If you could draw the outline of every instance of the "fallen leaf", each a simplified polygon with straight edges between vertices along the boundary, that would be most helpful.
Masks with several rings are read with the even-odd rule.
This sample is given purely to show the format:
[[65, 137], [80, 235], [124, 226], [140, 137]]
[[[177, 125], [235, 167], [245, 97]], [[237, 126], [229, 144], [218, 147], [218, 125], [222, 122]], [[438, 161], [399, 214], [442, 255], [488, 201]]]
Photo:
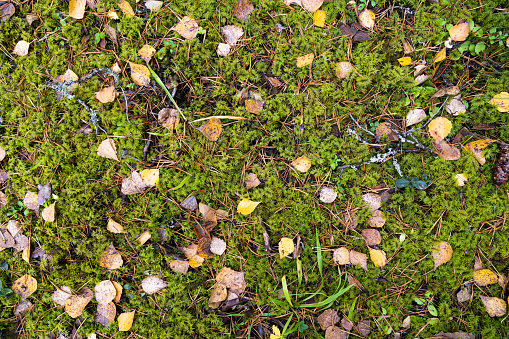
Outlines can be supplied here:
[[473, 279], [477, 286], [485, 286], [497, 283], [498, 281], [498, 277], [495, 273], [488, 269], [482, 269], [474, 271], [473, 275]]
[[412, 64], [412, 60], [411, 57], [403, 57], [396, 60], [400, 63], [401, 66], [407, 66]]
[[6, 154], [6, 152], [0, 145], [0, 161], [1, 161], [5, 158]]
[[228, 295], [226, 286], [220, 283], [217, 283], [214, 287], [213, 292], [212, 290], [211, 296], [208, 302], [208, 306], [211, 308], [218, 308], [222, 301], [226, 300], [226, 299]]
[[378, 124], [375, 130], [375, 133], [378, 138], [381, 139], [385, 136], [387, 137], [389, 141], [394, 142], [398, 141], [399, 139], [397, 132], [392, 131], [396, 129], [395, 125], [389, 122], [383, 122]]
[[57, 305], [62, 306], [62, 307], [66, 305], [66, 301], [72, 296], [72, 292], [70, 288], [66, 286], [62, 286], [59, 288], [57, 287], [51, 297], [52, 301], [56, 303]]
[[450, 145], [444, 140], [435, 145], [435, 150], [439, 156], [445, 160], [449, 161], [453, 160], [457, 160], [461, 157], [461, 153], [460, 151], [457, 147]]
[[311, 166], [311, 162], [308, 157], [304, 156], [302, 156], [292, 161], [291, 165], [297, 170], [303, 173], [306, 173], [309, 169]]
[[164, 108], [158, 112], [158, 123], [164, 127], [170, 130], [175, 130], [179, 124], [180, 120], [178, 110], [171, 108]]
[[123, 233], [124, 231], [123, 227], [117, 222], [110, 218], [108, 219], [107, 228], [109, 232], [117, 234], [119, 233]]
[[353, 70], [353, 66], [350, 62], [344, 61], [337, 63], [335, 74], [336, 73], [337, 78], [343, 79], [347, 77], [349, 73]]
[[149, 62], [154, 55], [156, 51], [152, 46], [146, 44], [138, 51], [138, 55], [147, 63], [149, 63]]
[[405, 40], [407, 39], [403, 39], [402, 41], [404, 52], [404, 54], [409, 54], [414, 52], [414, 48]]
[[445, 95], [455, 95], [459, 94], [460, 90], [458, 86], [449, 86], [451, 87], [447, 87], [439, 89], [434, 95], [432, 95], [430, 99], [433, 99], [441, 97]]
[[150, 0], [149, 0], [145, 2], [145, 7], [150, 10], [153, 11], [157, 11], [162, 7], [163, 3], [162, 1]]
[[348, 331], [350, 331], [353, 327], [353, 326], [352, 322], [345, 317], [344, 316], [341, 320], [341, 324], [344, 329]]
[[95, 92], [96, 97], [99, 102], [103, 103], [109, 103], [114, 101], [116, 96], [115, 88], [113, 85], [104, 88], [97, 92]]
[[187, 210], [192, 211], [196, 210], [198, 207], [198, 203], [196, 197], [193, 195], [188, 197], [179, 205], [183, 208]]
[[209, 141], [213, 141], [214, 142], [218, 140], [222, 132], [222, 124], [220, 120], [220, 119], [213, 117], [215, 118], [208, 119], [206, 123], [199, 128], [198, 129]]
[[378, 267], [383, 268], [386, 264], [387, 263], [386, 254], [384, 251], [376, 249], [371, 249], [373, 248], [368, 247], [370, 254], [371, 259], [375, 266]]
[[374, 229], [365, 229], [363, 230], [362, 231], [362, 236], [364, 239], [368, 247], [376, 246], [377, 245], [381, 243], [381, 235], [379, 231]]
[[254, 8], [254, 5], [248, 0], [239, 0], [236, 4], [233, 9], [233, 14], [240, 20], [245, 21], [249, 19], [249, 15], [253, 12]]
[[496, 106], [498, 111], [501, 112], [509, 112], [509, 93], [507, 92], [501, 92], [493, 97], [488, 103], [489, 103]]
[[466, 21], [465, 23], [461, 23], [453, 26], [454, 27], [449, 28], [449, 33], [452, 40], [457, 41], [465, 41], [469, 34], [469, 25]]
[[9, 180], [9, 174], [7, 174], [7, 172], [3, 170], [0, 170], [0, 184], [2, 184], [8, 180]]
[[368, 320], [363, 320], [358, 323], [359, 334], [363, 337], [368, 337], [371, 333], [371, 322]]
[[151, 237], [150, 233], [147, 231], [143, 233], [135, 240], [141, 245], [144, 245]]
[[173, 260], [169, 265], [172, 270], [177, 273], [180, 273], [187, 274], [190, 265], [187, 261], [177, 260]]
[[197, 253], [200, 256], [205, 259], [210, 259], [214, 257], [214, 253], [210, 252], [211, 239], [208, 237], [201, 237], [198, 242]]
[[361, 197], [366, 204], [370, 207], [371, 211], [373, 211], [378, 210], [381, 206], [381, 196], [377, 194], [373, 193], [367, 193], [361, 196]]
[[452, 128], [452, 124], [447, 118], [443, 117], [439, 117], [432, 120], [431, 121], [428, 126], [429, 131], [433, 139], [434, 139], [437, 144], [445, 138], [450, 132]]
[[23, 40], [20, 40], [16, 45], [12, 53], [19, 56], [26, 56], [28, 53], [30, 44], [27, 42]]
[[[72, 93], [75, 88], [76, 88], [77, 84], [78, 83], [74, 83], [79, 80], [79, 78], [72, 70], [68, 69], [67, 69], [65, 73], [62, 75], [57, 76], [54, 80], [55, 81], [61, 83], [66, 83], [75, 82], [67, 86], [67, 92]], [[57, 102], [58, 102], [62, 95], [61, 93], [55, 90], [55, 91], [57, 98]]]
[[219, 43], [217, 48], [216, 52], [218, 56], [223, 57], [229, 55], [229, 54], [231, 50], [231, 46], [228, 44], [223, 43]]
[[93, 293], [88, 287], [84, 287], [79, 290], [77, 295], [73, 295], [67, 299], [65, 305], [64, 309], [67, 314], [73, 318], [76, 318], [80, 316], [87, 305], [93, 298]]
[[343, 247], [341, 247], [336, 249], [333, 253], [333, 261], [338, 265], [347, 265], [351, 264], [350, 259], [350, 252], [347, 248]]
[[144, 169], [140, 174], [140, 176], [144, 184], [148, 187], [152, 187], [156, 186], [156, 185], [159, 180], [159, 169]]
[[292, 239], [284, 237], [279, 241], [279, 249], [280, 259], [282, 259], [287, 256], [293, 253], [295, 249], [295, 247]]
[[26, 207], [31, 210], [38, 212], [40, 206], [37, 200], [38, 196], [36, 193], [29, 191], [28, 191], [25, 196], [23, 202], [25, 206]]
[[227, 267], [223, 267], [217, 275], [215, 279], [218, 283], [222, 284], [228, 288], [232, 292], [239, 296], [245, 291], [246, 286], [245, 277], [245, 273], [242, 271], [236, 271], [231, 269]]
[[106, 327], [108, 327], [110, 323], [114, 322], [116, 314], [116, 308], [113, 302], [109, 302], [111, 303], [103, 304], [99, 304], [97, 308], [97, 311], [94, 317], [94, 321]]
[[426, 118], [426, 114], [424, 109], [419, 108], [415, 108], [417, 109], [410, 110], [406, 118], [406, 126], [408, 127], [412, 125], [416, 124], [420, 122]]
[[45, 208], [43, 210], [41, 214], [42, 218], [47, 222], [54, 222], [55, 220], [55, 203], [53, 203], [51, 204]]
[[136, 64], [131, 62], [129, 62], [131, 69], [131, 79], [132, 77], [134, 83], [139, 86], [148, 86], [150, 81], [150, 73], [149, 69], [145, 66], [140, 64]]
[[458, 292], [456, 296], [457, 296], [458, 302], [462, 303], [470, 300], [471, 295], [468, 291], [468, 290], [463, 289], [459, 292]]
[[275, 77], [271, 77], [265, 76], [265, 78], [270, 85], [270, 86], [274, 87], [278, 87], [283, 85], [283, 83], [276, 78]]
[[363, 10], [363, 11], [358, 14], [358, 19], [360, 24], [364, 27], [369, 29], [373, 29], [375, 22], [375, 15], [373, 11], [366, 9]]
[[37, 202], [40, 204], [38, 205], [43, 205], [50, 197], [51, 199], [51, 186], [49, 182], [47, 184], [43, 185], [40, 184], [37, 186], [38, 190], [38, 195]]
[[312, 53], [309, 54], [297, 57], [296, 66], [299, 68], [312, 64], [312, 63], [314, 59], [314, 54]]
[[120, 8], [125, 16], [127, 17], [131, 17], [135, 16], [135, 14], [130, 4], [125, 0], [118, 0], [118, 2], [117, 3]]
[[458, 187], [464, 186], [466, 181], [468, 181], [468, 179], [466, 175], [464, 174], [456, 174], [455, 177], [456, 183]]
[[168, 285], [166, 282], [156, 276], [151, 275], [143, 279], [141, 285], [142, 285], [142, 289], [148, 294], [153, 294], [167, 287]]
[[452, 257], [453, 251], [453, 250], [449, 243], [445, 242], [435, 243], [432, 255], [434, 259], [434, 268], [435, 270], [441, 265], [448, 262]]
[[179, 23], [177, 23], [173, 28], [172, 26], [171, 30], [175, 30], [178, 33], [184, 38], [189, 40], [195, 38], [198, 33], [198, 29], [199, 27], [197, 23], [193, 18], [186, 16], [184, 16]]
[[114, 300], [113, 298], [113, 302], [118, 303], [120, 302], [120, 300], [122, 293], [123, 289], [122, 285], [121, 285], [117, 282], [116, 281], [112, 281], [112, 283], [116, 291], [116, 294]]
[[324, 26], [325, 28], [326, 15], [326, 11], [320, 10], [316, 10], [313, 15], [313, 22], [315, 26], [323, 28]]
[[368, 271], [367, 264], [367, 255], [359, 252], [353, 251], [355, 250], [350, 250], [350, 263], [353, 265], [358, 265], [362, 268], [367, 272]]
[[324, 203], [330, 203], [334, 202], [337, 196], [337, 192], [334, 191], [334, 190], [324, 186], [321, 190], [319, 199]]
[[343, 35], [347, 36], [352, 38], [352, 42], [365, 42], [369, 40], [370, 39], [370, 35], [362, 30], [358, 30], [359, 26], [358, 23], [354, 23], [351, 25], [347, 25], [339, 21], [338, 25]]
[[198, 246], [195, 244], [191, 244], [190, 246], [186, 247], [180, 248], [189, 261], [189, 265], [194, 268], [198, 267], [202, 265], [205, 259], [199, 256], [197, 253]]
[[347, 279], [350, 285], [354, 285], [356, 287], [361, 291], [367, 293], [367, 291], [364, 287], [355, 276], [354, 276], [350, 273], [347, 274]]
[[509, 145], [505, 144], [499, 144], [500, 151], [498, 157], [493, 174], [493, 178], [496, 185], [500, 186], [504, 184], [508, 181], [509, 177]]
[[14, 246], [15, 244], [14, 238], [11, 234], [6, 228], [2, 227], [0, 229], [0, 248], [9, 248]]
[[216, 237], [212, 237], [210, 245], [210, 252], [217, 255], [222, 255], [225, 251], [227, 246], [225, 241], [221, 239]]
[[134, 171], [133, 171], [130, 176], [122, 180], [121, 191], [123, 194], [128, 195], [132, 194], [143, 193], [146, 187], [146, 186], [142, 179], [140, 174], [138, 172]]
[[69, 16], [75, 19], [82, 19], [84, 16], [84, 14], [86, 6], [86, 0], [70, 0], [69, 5]]
[[98, 156], [110, 159], [117, 161], [119, 161], [118, 157], [117, 156], [117, 151], [115, 143], [113, 139], [109, 138], [104, 140], [99, 144], [99, 146], [97, 150], [97, 154]]
[[265, 101], [261, 100], [257, 100], [249, 99], [245, 101], [245, 107], [248, 112], [255, 114], [259, 114], [260, 112], [263, 108]]
[[348, 332], [336, 326], [331, 326], [327, 328], [325, 334], [325, 339], [346, 339], [348, 336]]
[[24, 235], [20, 234], [16, 234], [14, 237], [15, 244], [12, 247], [15, 249], [16, 253], [22, 251], [28, 247], [29, 245], [29, 238]]
[[466, 107], [464, 103], [460, 100], [461, 98], [461, 94], [458, 94], [458, 95], [452, 98], [450, 102], [445, 105], [445, 108], [448, 113], [454, 115], [452, 116], [457, 116], [466, 112]]
[[254, 188], [260, 185], [261, 183], [260, 181], [254, 173], [249, 173], [248, 176], [245, 181], [246, 187], [246, 189]]
[[99, 0], [86, 0], [86, 2], [88, 6], [89, 7], [93, 9], [96, 9], [97, 8], [97, 4], [95, 3]]
[[234, 25], [226, 25], [228, 26], [221, 27], [221, 31], [224, 38], [228, 45], [232, 46], [232, 47], [236, 45], [237, 41], [243, 36], [244, 32], [242, 28]]
[[446, 59], [446, 48], [444, 48], [438, 52], [434, 57], [433, 59], [433, 63], [437, 63]]
[[109, 247], [104, 251], [99, 260], [99, 264], [100, 266], [111, 270], [111, 269], [115, 269], [120, 268], [123, 264], [123, 260], [120, 254], [115, 248], [112, 243], [111, 243]]
[[461, 331], [457, 332], [451, 333], [438, 332], [440, 333], [437, 334], [427, 338], [429, 339], [476, 339], [477, 337], [473, 334]]
[[239, 203], [237, 207], [237, 212], [243, 214], [243, 215], [247, 215], [251, 214], [260, 203], [260, 202], [251, 201], [251, 200], [243, 198]]
[[486, 308], [487, 313], [491, 317], [500, 317], [505, 315], [507, 306], [505, 301], [502, 299], [494, 297], [490, 297], [481, 295], [480, 298]]
[[118, 323], [119, 331], [128, 331], [131, 329], [134, 318], [135, 312], [133, 309], [133, 311], [125, 313], [120, 314], [117, 319]]
[[119, 20], [118, 14], [115, 11], [111, 10], [107, 13], [107, 17], [114, 20]]
[[104, 305], [110, 303], [115, 298], [116, 294], [116, 289], [113, 284], [110, 280], [104, 280], [97, 284], [94, 288], [96, 301], [100, 304]]
[[431, 77], [428, 75], [422, 74], [418, 76], [416, 76], [415, 81], [414, 87], [415, 86], [417, 86], [423, 83], [429, 79]]
[[340, 319], [336, 311], [332, 309], [327, 309], [319, 316], [318, 316], [317, 320], [322, 330], [325, 330], [331, 326], [333, 326], [340, 322]]
[[28, 237], [28, 244], [22, 251], [22, 258], [25, 262], [29, 263], [30, 261], [30, 241]]
[[0, 10], [1, 18], [3, 22], [7, 21], [15, 12], [15, 7], [12, 3], [8, 2], [9, 3], [4, 3], [1, 5], [0, 6]]
[[483, 139], [481, 140], [473, 141], [464, 146], [464, 150], [473, 153], [473, 154], [476, 159], [481, 165], [485, 164], [486, 160], [483, 155], [483, 150], [493, 143], [497, 141], [496, 140], [490, 139]]
[[380, 228], [384, 226], [386, 221], [386, 220], [383, 216], [383, 212], [379, 210], [374, 210], [376, 211], [372, 211], [372, 217], [370, 217], [369, 216], [368, 221], [371, 227]]
[[16, 306], [15, 307], [14, 312], [16, 316], [22, 316], [26, 313], [31, 311], [33, 308], [33, 303], [28, 300], [27, 300]]

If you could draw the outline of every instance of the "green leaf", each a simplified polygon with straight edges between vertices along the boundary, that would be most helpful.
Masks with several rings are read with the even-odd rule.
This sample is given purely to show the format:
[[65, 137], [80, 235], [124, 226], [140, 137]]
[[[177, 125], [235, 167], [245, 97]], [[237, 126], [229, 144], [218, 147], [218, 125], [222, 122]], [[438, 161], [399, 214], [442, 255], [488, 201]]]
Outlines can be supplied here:
[[475, 52], [477, 55], [483, 51], [485, 50], [486, 46], [484, 42], [480, 42], [476, 44], [475, 48]]
[[309, 328], [309, 327], [304, 321], [300, 321], [298, 325], [298, 331], [302, 333], [303, 332]]
[[428, 310], [431, 315], [436, 317], [437, 315], [438, 317], [438, 312], [436, 308], [433, 304], [428, 304]]
[[410, 188], [412, 186], [409, 180], [408, 180], [404, 178], [401, 178], [396, 180], [396, 187], [399, 188]]
[[426, 301], [422, 298], [414, 297], [413, 301], [414, 300], [418, 305], [423, 305]]
[[498, 30], [495, 28], [491, 28], [489, 32], [490, 33], [492, 34], [496, 32]]

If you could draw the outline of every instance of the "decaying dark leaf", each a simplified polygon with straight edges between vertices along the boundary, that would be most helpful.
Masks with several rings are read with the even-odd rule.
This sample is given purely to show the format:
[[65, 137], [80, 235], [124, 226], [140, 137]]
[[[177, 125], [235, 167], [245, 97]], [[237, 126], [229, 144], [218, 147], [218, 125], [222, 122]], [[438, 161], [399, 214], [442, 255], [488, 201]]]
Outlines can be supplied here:
[[368, 246], [375, 246], [381, 243], [381, 236], [379, 231], [374, 229], [365, 229], [363, 230], [362, 231], [362, 235]]
[[193, 195], [192, 195], [188, 197], [181, 203], [181, 207], [187, 210], [192, 211], [196, 210], [198, 207], [198, 203], [196, 197]]
[[476, 339], [476, 335], [467, 332], [459, 331], [460, 332], [448, 333], [440, 332], [437, 334], [427, 338], [430, 339]]
[[350, 273], [348, 273], [347, 278], [350, 285], [354, 285], [355, 286], [360, 290], [363, 292], [367, 293], [367, 291], [357, 278]]
[[363, 320], [359, 322], [358, 326], [359, 334], [363, 337], [367, 337], [370, 335], [371, 331], [371, 322], [368, 320]]
[[237, 4], [234, 6], [233, 10], [233, 14], [240, 20], [245, 21], [249, 19], [249, 15], [253, 12], [254, 8], [254, 5], [248, 0], [238, 0]]
[[97, 307], [97, 312], [94, 317], [94, 321], [106, 327], [108, 327], [110, 323], [114, 321], [116, 314], [116, 308], [113, 302], [110, 302], [106, 304], [99, 304]]
[[39, 205], [43, 205], [46, 201], [47, 199], [51, 198], [51, 187], [50, 183], [45, 184], [47, 185], [42, 185], [40, 184], [36, 187], [38, 187], [38, 196], [37, 200], [39, 204]]
[[500, 151], [498, 159], [495, 167], [494, 174], [494, 179], [495, 183], [500, 186], [504, 184], [508, 181], [509, 177], [509, 144], [502, 144], [498, 147], [500, 147]]
[[7, 21], [15, 12], [15, 8], [13, 4], [9, 2], [3, 2], [0, 6], [0, 8], [1, 18], [3, 22]]
[[351, 37], [353, 42], [365, 42], [369, 40], [370, 39], [370, 35], [362, 30], [358, 30], [355, 26], [355, 24], [349, 25], [339, 22], [338, 25], [339, 29], [341, 30], [342, 34], [346, 36]]
[[340, 320], [340, 319], [336, 311], [332, 309], [326, 309], [317, 319], [318, 323], [319, 323], [322, 330], [325, 330], [331, 326], [333, 326], [337, 324]]
[[170, 108], [163, 108], [158, 114], [158, 123], [164, 127], [170, 130], [172, 130], [176, 129], [178, 125], [180, 120], [178, 110]]
[[211, 239], [206, 237], [204, 237], [199, 240], [198, 244], [197, 253], [198, 255], [205, 259], [209, 259], [214, 257], [214, 255], [210, 250], [211, 243]]
[[346, 331], [336, 326], [331, 326], [327, 328], [325, 335], [325, 339], [345, 339], [348, 337], [349, 333]]

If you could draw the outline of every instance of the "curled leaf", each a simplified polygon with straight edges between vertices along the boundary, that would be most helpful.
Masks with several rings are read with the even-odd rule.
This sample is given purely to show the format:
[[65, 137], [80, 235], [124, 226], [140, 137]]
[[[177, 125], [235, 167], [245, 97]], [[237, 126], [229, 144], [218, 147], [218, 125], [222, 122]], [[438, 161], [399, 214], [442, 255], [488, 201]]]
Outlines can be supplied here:
[[110, 138], [109, 138], [102, 141], [97, 150], [97, 154], [98, 156], [118, 161], [116, 146], [114, 140]]

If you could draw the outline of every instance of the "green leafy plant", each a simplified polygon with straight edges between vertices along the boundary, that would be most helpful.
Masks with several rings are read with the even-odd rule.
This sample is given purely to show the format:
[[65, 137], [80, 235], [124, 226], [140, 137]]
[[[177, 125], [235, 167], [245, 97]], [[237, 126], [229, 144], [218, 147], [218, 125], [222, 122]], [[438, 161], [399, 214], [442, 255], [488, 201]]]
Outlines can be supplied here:
[[418, 297], [414, 297], [413, 299], [415, 303], [422, 306], [422, 305], [426, 305], [428, 311], [431, 315], [435, 317], [438, 316], [438, 311], [431, 301], [433, 296], [431, 292], [427, 291], [425, 294], [426, 299]]
[[396, 187], [399, 188], [409, 188], [413, 187], [420, 190], [424, 190], [424, 189], [428, 188], [432, 181], [428, 181], [428, 177], [424, 174], [420, 180], [418, 177], [407, 177], [407, 179], [403, 178], [397, 179], [396, 182]]
[[18, 213], [22, 211], [23, 211], [23, 215], [26, 216], [29, 214], [29, 210], [27, 208], [26, 210], [24, 204], [22, 201], [18, 201], [17, 204], [17, 206], [10, 206], [10, 209], [7, 213], [6, 211], [6, 216], [16, 218]]
[[358, 10], [362, 10], [367, 7], [370, 2], [372, 7], [376, 6], [376, 1], [372, 0], [361, 0], [359, 1]]
[[99, 43], [103, 38], [105, 38], [105, 33], [103, 32], [98, 32], [97, 34], [96, 32], [94, 36], [96, 44], [100, 44]]
[[4, 288], [2, 287], [3, 285], [1, 279], [0, 281], [0, 297], [7, 297], [13, 292], [12, 290], [8, 288]]

